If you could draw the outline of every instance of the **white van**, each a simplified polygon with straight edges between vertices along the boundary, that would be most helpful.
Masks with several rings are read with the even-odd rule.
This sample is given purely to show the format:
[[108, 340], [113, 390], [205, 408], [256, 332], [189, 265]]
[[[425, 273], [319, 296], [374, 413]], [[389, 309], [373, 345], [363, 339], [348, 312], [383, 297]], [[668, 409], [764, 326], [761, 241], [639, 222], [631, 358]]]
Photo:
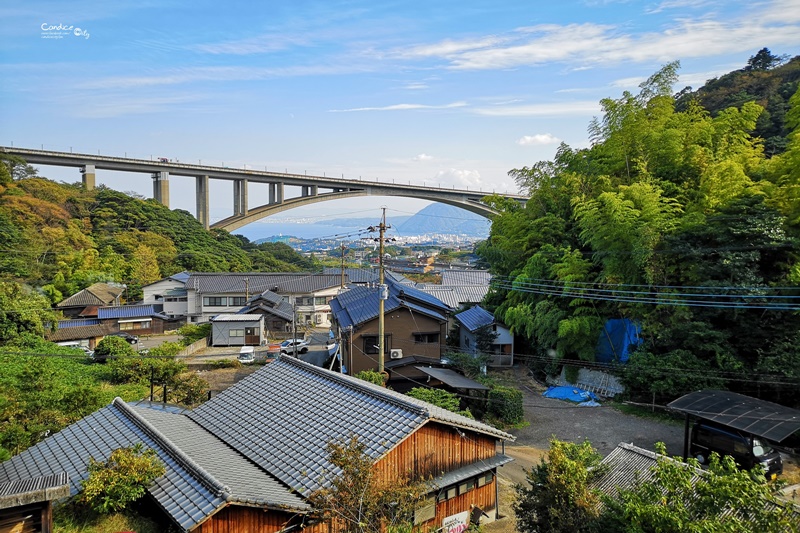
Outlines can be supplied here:
[[249, 364], [255, 362], [254, 351], [254, 346], [242, 346], [239, 353], [238, 357], [238, 361], [243, 364]]

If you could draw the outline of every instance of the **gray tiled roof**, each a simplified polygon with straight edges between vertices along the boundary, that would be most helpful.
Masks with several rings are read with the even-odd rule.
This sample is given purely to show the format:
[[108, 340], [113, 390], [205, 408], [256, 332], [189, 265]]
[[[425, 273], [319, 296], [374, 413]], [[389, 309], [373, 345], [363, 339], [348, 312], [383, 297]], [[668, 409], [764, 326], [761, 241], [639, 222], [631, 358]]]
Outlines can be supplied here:
[[495, 323], [495, 319], [493, 315], [479, 306], [475, 306], [471, 308], [455, 315], [453, 317], [471, 332], [475, 332], [479, 328]]
[[110, 305], [124, 290], [123, 288], [104, 283], [96, 283], [63, 300], [55, 306], [59, 308], [98, 305]]
[[97, 325], [71, 327], [63, 329], [59, 329], [53, 332], [46, 333], [45, 337], [48, 341], [55, 342], [89, 339], [106, 336], [115, 330], [114, 324], [99, 324]]
[[65, 471], [70, 479], [72, 495], [80, 490], [81, 481], [87, 477], [90, 458], [106, 460], [114, 449], [125, 447], [141, 442], [145, 447], [154, 449], [166, 468], [166, 473], [155, 481], [149, 489], [150, 494], [181, 528], [188, 529], [204, 520], [225, 503], [228, 496], [224, 486], [214, 480], [181, 452], [177, 450], [129, 406], [117, 398], [112, 404], [93, 413], [23, 452], [0, 464], [0, 483]]
[[250, 313], [254, 314], [260, 311], [264, 314], [271, 314], [290, 322], [294, 315], [294, 310], [291, 304], [286, 301], [283, 297], [271, 291], [264, 291], [264, 292], [251, 298], [245, 306], [237, 314], [246, 314]]
[[260, 293], [267, 290], [280, 293], [307, 294], [328, 288], [339, 286], [341, 280], [340, 276], [336, 275], [301, 273], [193, 273], [186, 282], [186, 290], [194, 290], [201, 293], [226, 294], [224, 293], [241, 294], [247, 290], [251, 293]]
[[198, 425], [188, 417], [143, 407], [134, 407], [135, 411], [154, 426], [163, 435], [215, 479], [224, 485], [230, 494], [229, 501], [245, 504], [254, 504], [273, 508], [310, 509], [309, 505], [299, 496], [292, 493], [276, 479], [249, 461], [219, 439]]
[[225, 441], [234, 448], [287, 485], [306, 495], [321, 487], [326, 473], [337, 472], [328, 461], [327, 445], [331, 440], [344, 439], [355, 433], [365, 445], [367, 453], [376, 459], [387, 452], [426, 422], [435, 421], [487, 434], [502, 439], [514, 439], [511, 435], [490, 426], [355, 378], [325, 370], [290, 357], [281, 357], [217, 396], [206, 402], [189, 414], [190, 418]]
[[[377, 282], [379, 275], [378, 270], [374, 268], [370, 269], [360, 268], [345, 268], [345, 272], [346, 278], [352, 283], [361, 284]], [[333, 267], [324, 267], [323, 272], [324, 274], [341, 276], [341, 268]]]

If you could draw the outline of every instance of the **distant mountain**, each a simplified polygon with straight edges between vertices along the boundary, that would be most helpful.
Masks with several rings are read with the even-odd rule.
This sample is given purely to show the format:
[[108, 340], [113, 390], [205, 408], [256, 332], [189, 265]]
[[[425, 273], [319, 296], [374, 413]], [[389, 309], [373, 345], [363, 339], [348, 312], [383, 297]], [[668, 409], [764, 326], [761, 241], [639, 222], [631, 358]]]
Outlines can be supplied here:
[[[377, 226], [380, 222], [380, 216], [375, 217], [351, 218], [340, 218], [319, 220], [313, 223], [330, 226], [331, 225], [341, 227], [366, 228], [370, 226]], [[406, 216], [402, 216], [398, 217], [391, 217], [391, 219], [386, 222], [396, 226], [405, 222], [412, 217]]]
[[487, 219], [481, 216], [462, 209], [445, 204], [433, 203], [420, 211], [401, 224], [394, 225], [397, 231], [402, 236], [441, 234], [464, 235], [474, 237], [487, 237], [492, 223]]

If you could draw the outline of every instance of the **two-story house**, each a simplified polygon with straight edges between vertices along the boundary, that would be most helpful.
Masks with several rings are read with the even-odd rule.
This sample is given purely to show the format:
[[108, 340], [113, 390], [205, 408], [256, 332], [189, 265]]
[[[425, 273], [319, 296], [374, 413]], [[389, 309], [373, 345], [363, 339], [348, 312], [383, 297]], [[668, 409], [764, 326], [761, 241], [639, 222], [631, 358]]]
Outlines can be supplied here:
[[291, 305], [298, 324], [305, 324], [315, 327], [331, 327], [331, 313], [330, 300], [341, 290], [341, 276], [335, 275], [304, 273], [193, 273], [186, 282], [188, 323], [206, 323], [214, 315], [236, 313], [246, 306], [250, 298], [265, 291], [270, 291], [283, 297]]
[[[384, 303], [384, 361], [411, 356], [440, 359], [445, 345], [447, 316], [453, 310], [439, 300], [423, 292], [387, 279], [388, 298]], [[374, 370], [378, 369], [379, 287], [355, 286], [341, 293], [331, 302], [334, 318], [334, 331], [341, 340], [342, 361], [347, 373], [355, 374], [363, 370]]]
[[188, 311], [187, 294], [185, 286], [191, 274], [185, 271], [167, 277], [163, 279], [142, 287], [143, 295], [143, 304], [154, 304], [161, 305], [165, 315], [172, 317], [185, 317]]
[[[491, 357], [489, 366], [513, 366], [514, 342], [514, 335], [507, 327], [495, 320], [495, 316], [479, 306], [475, 306], [453, 316], [459, 325], [459, 345], [462, 352], [473, 354], [480, 352]], [[490, 346], [479, 347], [479, 337], [483, 332], [494, 337], [491, 341]]]

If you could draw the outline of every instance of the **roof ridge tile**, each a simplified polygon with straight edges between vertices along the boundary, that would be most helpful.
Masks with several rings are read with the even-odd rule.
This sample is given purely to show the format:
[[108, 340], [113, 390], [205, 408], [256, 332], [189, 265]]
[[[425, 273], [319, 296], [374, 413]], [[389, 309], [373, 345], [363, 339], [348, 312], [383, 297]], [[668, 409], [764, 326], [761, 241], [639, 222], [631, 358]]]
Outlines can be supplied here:
[[221, 497], [227, 501], [231, 498], [230, 489], [218, 481], [180, 449], [176, 446], [153, 425], [132, 409], [125, 401], [118, 397], [113, 400], [112, 405], [118, 408], [122, 414], [162, 447], [169, 455], [190, 472], [196, 475], [199, 481], [214, 492], [215, 496]]

